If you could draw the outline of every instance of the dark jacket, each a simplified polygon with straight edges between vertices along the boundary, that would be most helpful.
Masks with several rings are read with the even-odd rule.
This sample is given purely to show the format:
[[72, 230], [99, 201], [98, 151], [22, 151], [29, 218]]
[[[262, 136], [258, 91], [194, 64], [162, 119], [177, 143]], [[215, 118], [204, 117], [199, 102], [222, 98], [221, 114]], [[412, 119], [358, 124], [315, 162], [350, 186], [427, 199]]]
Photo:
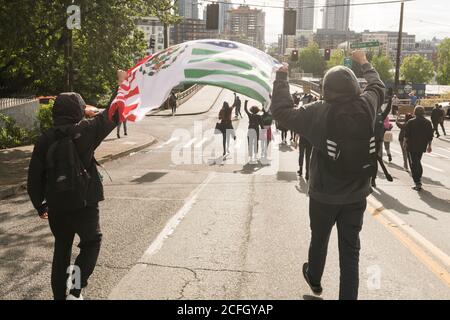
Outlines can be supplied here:
[[385, 87], [378, 74], [369, 63], [361, 67], [368, 84], [362, 94], [356, 77], [349, 69], [342, 67], [336, 67], [330, 70], [324, 79], [324, 101], [320, 101], [307, 105], [306, 108], [292, 109], [293, 102], [289, 92], [289, 85], [286, 73], [278, 73], [274, 86], [271, 110], [274, 118], [287, 128], [296, 132], [310, 141], [313, 146], [310, 168], [310, 180], [309, 195], [317, 201], [332, 204], [347, 204], [362, 201], [372, 192], [370, 185], [370, 179], [339, 179], [329, 174], [325, 169], [320, 167], [319, 157], [325, 157], [327, 152], [326, 145], [326, 122], [328, 111], [333, 107], [338, 107], [344, 103], [361, 106], [366, 109], [374, 124], [377, 110], [384, 101]]
[[444, 116], [444, 111], [442, 109], [435, 107], [434, 107], [431, 114], [431, 121], [436, 124], [442, 121], [442, 119]]
[[376, 116], [374, 132], [375, 138], [377, 142], [383, 142], [384, 140], [384, 135], [386, 130], [384, 126], [384, 122], [387, 117], [391, 111], [392, 107], [392, 99], [389, 99], [389, 101], [385, 109], [383, 111], [381, 107], [379, 108], [378, 108]]
[[95, 206], [100, 201], [104, 200], [102, 183], [94, 159], [94, 151], [116, 126], [116, 123], [108, 120], [108, 109], [91, 119], [84, 119], [84, 113], [85, 103], [79, 94], [73, 93], [63, 93], [58, 96], [53, 107], [53, 118], [55, 127], [42, 134], [35, 144], [29, 167], [28, 176], [28, 193], [35, 209], [40, 214], [52, 208], [47, 208], [45, 190], [46, 180], [46, 158], [47, 152], [50, 146], [55, 140], [55, 128], [58, 128], [74, 137], [74, 142], [81, 160], [88, 171], [91, 178], [88, 190], [88, 197], [87, 202], [88, 206]]
[[405, 135], [408, 152], [425, 152], [429, 143], [431, 143], [433, 139], [433, 131], [431, 122], [423, 117], [418, 116], [412, 119], [407, 122], [404, 129], [405, 131]]
[[262, 116], [257, 114], [254, 114], [248, 111], [248, 100], [245, 101], [244, 109], [249, 119], [249, 123], [248, 128], [250, 129], [259, 130], [259, 128], [263, 128], [262, 120]]

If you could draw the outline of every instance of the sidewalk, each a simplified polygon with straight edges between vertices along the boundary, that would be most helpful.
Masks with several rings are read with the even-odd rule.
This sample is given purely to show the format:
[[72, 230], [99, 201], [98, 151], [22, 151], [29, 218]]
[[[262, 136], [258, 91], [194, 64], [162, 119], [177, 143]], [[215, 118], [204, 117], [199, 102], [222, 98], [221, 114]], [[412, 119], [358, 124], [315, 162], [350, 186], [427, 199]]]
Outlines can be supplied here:
[[[180, 116], [195, 115], [204, 113], [209, 111], [214, 105], [223, 90], [222, 88], [211, 86], [205, 86], [197, 92], [197, 93], [184, 103], [177, 107], [176, 116]], [[169, 108], [165, 110], [159, 110], [153, 113], [148, 114], [148, 116], [170, 116], [173, 114]]]
[[[33, 149], [33, 145], [8, 149], [0, 150], [0, 200], [12, 196], [26, 189], [27, 176], [29, 163]], [[146, 130], [141, 131], [138, 129], [142, 126], [129, 126], [128, 136], [123, 136], [123, 131], [121, 132], [122, 138], [117, 139], [115, 130], [107, 137], [97, 150], [95, 154], [99, 163], [103, 163], [143, 149], [153, 144], [157, 141], [154, 137], [147, 133]]]

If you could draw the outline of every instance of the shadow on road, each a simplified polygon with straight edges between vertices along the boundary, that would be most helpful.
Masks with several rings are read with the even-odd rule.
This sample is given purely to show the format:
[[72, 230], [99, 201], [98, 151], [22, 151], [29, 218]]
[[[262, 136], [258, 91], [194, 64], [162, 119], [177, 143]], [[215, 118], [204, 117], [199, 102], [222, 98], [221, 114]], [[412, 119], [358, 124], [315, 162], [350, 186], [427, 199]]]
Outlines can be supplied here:
[[430, 207], [440, 211], [450, 213], [450, 201], [448, 201], [444, 199], [439, 198], [435, 196], [430, 192], [425, 190], [423, 190], [418, 193], [421, 200], [430, 206]]
[[377, 189], [377, 191], [381, 194], [374, 194], [375, 198], [383, 204], [384, 208], [388, 209], [392, 209], [396, 211], [400, 214], [409, 214], [413, 212], [419, 213], [424, 215], [429, 218], [434, 220], [438, 220], [438, 219], [431, 215], [425, 212], [407, 206], [400, 202], [399, 199], [393, 197], [382, 190], [381, 189]]
[[315, 296], [309, 295], [303, 295], [303, 299], [306, 300], [323, 300], [323, 298]]

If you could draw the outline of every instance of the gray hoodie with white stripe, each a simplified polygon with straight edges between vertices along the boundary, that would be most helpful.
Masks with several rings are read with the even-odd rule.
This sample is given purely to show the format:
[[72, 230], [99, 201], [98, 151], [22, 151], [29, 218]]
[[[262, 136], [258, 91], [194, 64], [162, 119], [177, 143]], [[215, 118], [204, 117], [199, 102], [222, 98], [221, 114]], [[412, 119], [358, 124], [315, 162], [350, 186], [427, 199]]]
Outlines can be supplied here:
[[378, 74], [369, 63], [361, 67], [368, 84], [362, 94], [356, 77], [352, 71], [345, 67], [337, 67], [330, 69], [324, 77], [323, 86], [324, 101], [315, 102], [306, 106], [306, 108], [294, 109], [294, 104], [289, 91], [289, 84], [287, 80], [287, 74], [278, 72], [273, 91], [271, 107], [272, 117], [285, 127], [298, 133], [310, 141], [314, 148], [311, 157], [309, 195], [317, 201], [337, 205], [354, 203], [364, 200], [372, 191], [370, 184], [370, 179], [361, 178], [355, 179], [339, 179], [329, 174], [322, 168], [319, 159], [323, 154], [327, 154], [326, 137], [326, 121], [328, 112], [331, 107], [338, 107], [343, 104], [360, 105], [367, 109], [374, 123], [377, 109], [384, 103], [385, 87]]

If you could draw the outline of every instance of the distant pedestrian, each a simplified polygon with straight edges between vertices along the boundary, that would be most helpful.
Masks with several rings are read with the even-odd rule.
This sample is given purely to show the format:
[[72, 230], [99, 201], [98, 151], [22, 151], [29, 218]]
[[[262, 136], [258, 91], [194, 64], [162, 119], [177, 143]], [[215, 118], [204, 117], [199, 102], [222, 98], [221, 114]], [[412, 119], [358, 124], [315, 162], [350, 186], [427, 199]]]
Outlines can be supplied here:
[[388, 114], [384, 121], [384, 127], [385, 131], [384, 136], [384, 147], [386, 151], [386, 153], [388, 157], [388, 161], [391, 162], [392, 162], [392, 156], [390, 148], [390, 145], [393, 140], [393, 136], [392, 132], [393, 126], [390, 122], [390, 119]]
[[[111, 98], [108, 104], [109, 107], [117, 95], [119, 87], [122, 83], [127, 77], [127, 72], [119, 69], [118, 71], [117, 69], [117, 85]], [[123, 125], [124, 133], [125, 136], [127, 136], [127, 122], [126, 120], [122, 123], [119, 122], [117, 125], [117, 138], [120, 139], [120, 130], [122, 125]]]
[[220, 125], [223, 138], [223, 156], [225, 156], [230, 153], [229, 147], [230, 143], [230, 139], [231, 137], [236, 138], [234, 131], [234, 129], [232, 123], [232, 114], [234, 107], [234, 106], [230, 107], [228, 103], [229, 102], [224, 102], [222, 107], [219, 113], [219, 120], [221, 120]]
[[241, 113], [241, 107], [242, 103], [240, 98], [239, 97], [235, 92], [234, 95], [235, 99], [233, 105], [235, 108], [235, 116], [236, 118], [240, 117], [243, 118], [242, 114]]
[[339, 299], [357, 299], [359, 284], [359, 263], [360, 241], [359, 234], [362, 228], [367, 196], [373, 191], [370, 186], [370, 178], [375, 168], [376, 155], [373, 143], [373, 126], [378, 109], [384, 101], [385, 87], [378, 74], [368, 61], [363, 50], [352, 52], [353, 60], [361, 66], [362, 73], [368, 83], [362, 94], [357, 78], [351, 69], [341, 66], [331, 68], [326, 74], [323, 80], [323, 88], [324, 100], [311, 104], [306, 108], [294, 109], [287, 79], [288, 66], [283, 67], [277, 72], [274, 84], [271, 110], [273, 116], [280, 124], [306, 138], [313, 146], [310, 165], [309, 196], [310, 200], [309, 209], [311, 236], [308, 258], [308, 262], [303, 265], [303, 276], [313, 292], [319, 296], [322, 292], [321, 281], [325, 266], [328, 244], [333, 226], [337, 224], [338, 234], [340, 270]]
[[404, 144], [409, 154], [410, 166], [412, 175], [415, 185], [413, 189], [417, 191], [422, 190], [422, 180], [423, 170], [421, 160], [424, 152], [432, 153], [432, 149], [433, 131], [431, 122], [425, 118], [425, 110], [422, 106], [417, 106], [414, 111], [415, 117], [407, 122], [405, 126], [405, 135]]
[[400, 129], [399, 135], [398, 137], [401, 147], [403, 159], [403, 167], [405, 171], [409, 171], [408, 151], [406, 150], [404, 142], [405, 133], [405, 129], [406, 124], [409, 120], [413, 118], [412, 114], [408, 113], [409, 114], [406, 114], [404, 123], [400, 123], [397, 118], [396, 124]]
[[247, 136], [248, 142], [249, 160], [251, 163], [257, 161], [258, 148], [258, 144], [260, 129], [263, 129], [262, 121], [262, 117], [258, 114], [261, 110], [256, 106], [252, 106], [248, 111], [248, 100], [245, 100], [244, 109], [249, 119], [248, 132]]
[[169, 105], [171, 109], [172, 115], [173, 116], [175, 116], [177, 109], [177, 98], [174, 92], [172, 91], [169, 98]]
[[392, 99], [392, 115], [397, 116], [399, 108], [399, 104], [400, 102], [397, 96], [398, 95], [394, 95]]
[[[35, 144], [28, 171], [28, 194], [41, 219], [48, 219], [51, 231], [55, 239], [51, 276], [51, 283], [53, 294], [55, 300], [79, 300], [83, 299], [81, 292], [88, 284], [88, 280], [94, 269], [99, 255], [102, 237], [99, 221], [99, 208], [98, 203], [104, 199], [102, 183], [94, 157], [94, 151], [116, 126], [117, 114], [113, 122], [108, 119], [108, 110], [110, 106], [103, 112], [96, 114], [90, 112], [81, 96], [76, 93], [62, 93], [56, 98], [53, 108], [53, 119], [54, 127], [42, 135]], [[80, 239], [79, 247], [80, 251], [74, 263], [73, 280], [79, 279], [72, 288], [67, 288], [68, 269], [71, 264], [72, 249], [74, 238], [77, 233]]]
[[438, 104], [436, 104], [432, 111], [431, 115], [431, 119], [433, 127], [433, 129], [438, 139], [440, 137], [439, 130], [439, 125], [441, 125], [442, 130], [445, 136], [446, 134], [444, 124], [445, 115], [443, 110], [441, 106]]
[[270, 144], [272, 140], [272, 128], [273, 118], [269, 111], [263, 109], [262, 122], [263, 127], [262, 134], [262, 138], [260, 134], [261, 144], [261, 148], [262, 152], [261, 159], [266, 160], [268, 156], [268, 151]]
[[415, 107], [416, 106], [418, 101], [418, 96], [417, 98], [416, 93], [417, 92], [413, 91], [409, 94], [410, 102], [410, 104]]
[[[383, 147], [385, 132], [386, 132], [385, 125], [385, 121], [389, 114], [391, 110], [392, 102], [392, 97], [389, 97], [388, 104], [384, 110], [380, 107], [377, 112], [376, 115], [374, 131], [376, 149], [378, 157], [382, 159], [383, 155]], [[371, 182], [372, 187], [376, 187], [376, 183], [377, 171], [375, 171], [372, 177]], [[389, 159], [392, 160], [392, 158]], [[390, 149], [389, 152], [390, 154]]]
[[309, 181], [309, 175], [310, 161], [312, 149], [312, 145], [311, 144], [305, 137], [301, 136], [299, 136], [299, 169], [297, 173], [301, 177], [303, 173], [303, 165], [305, 162], [305, 180]]

